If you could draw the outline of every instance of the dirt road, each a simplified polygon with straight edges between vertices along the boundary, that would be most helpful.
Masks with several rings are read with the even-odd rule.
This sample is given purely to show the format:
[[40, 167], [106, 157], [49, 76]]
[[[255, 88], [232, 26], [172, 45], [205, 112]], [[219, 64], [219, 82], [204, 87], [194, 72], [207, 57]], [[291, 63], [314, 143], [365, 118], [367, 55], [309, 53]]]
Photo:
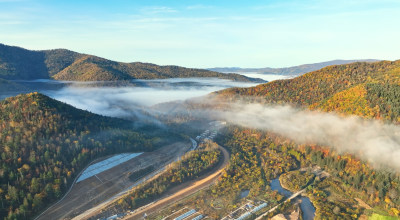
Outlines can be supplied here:
[[179, 142], [164, 147], [152, 152], [148, 152], [101, 173], [75, 184], [62, 200], [61, 200], [37, 217], [38, 220], [53, 219], [70, 219], [88, 210], [109, 199], [136, 183], [128, 177], [131, 175], [129, 174], [147, 166], [161, 167], [163, 163], [167, 163], [169, 160], [173, 160], [177, 155], [181, 155], [190, 148], [191, 144], [188, 142]]
[[146, 213], [150, 213], [160, 209], [166, 206], [176, 202], [214, 183], [218, 178], [221, 174], [224, 169], [227, 165], [229, 161], [229, 153], [223, 147], [219, 147], [223, 155], [223, 160], [220, 164], [216, 169], [216, 171], [211, 174], [206, 174], [199, 179], [187, 182], [179, 186], [177, 186], [168, 191], [168, 193], [173, 195], [168, 196], [156, 201], [150, 205], [138, 210], [134, 213], [127, 216], [123, 219], [142, 219], [142, 216]]

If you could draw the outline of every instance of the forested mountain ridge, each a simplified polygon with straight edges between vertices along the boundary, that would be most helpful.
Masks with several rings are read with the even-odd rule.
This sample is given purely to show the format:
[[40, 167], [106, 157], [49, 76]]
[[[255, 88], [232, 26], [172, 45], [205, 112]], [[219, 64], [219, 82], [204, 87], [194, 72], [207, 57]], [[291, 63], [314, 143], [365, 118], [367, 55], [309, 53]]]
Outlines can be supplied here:
[[64, 49], [33, 51], [17, 47], [8, 46], [0, 43], [0, 78], [11, 80], [51, 79], [73, 81], [112, 81], [116, 80], [149, 79], [181, 78], [196, 77], [214, 77], [238, 81], [251, 82], [264, 82], [263, 80], [250, 78], [237, 74], [226, 74], [200, 69], [187, 68], [176, 66], [160, 66], [153, 64], [136, 62], [132, 63], [127, 63], [117, 62], [98, 57], [92, 55], [82, 54]]
[[132, 122], [93, 114], [52, 99], [37, 92], [8, 98], [0, 102], [0, 219], [23, 219], [32, 217], [50, 203], [61, 197], [78, 173], [85, 166], [93, 159], [109, 154], [130, 151], [150, 151], [159, 140], [154, 140], [145, 134], [136, 132], [132, 128]]
[[237, 73], [252, 72], [256, 72], [262, 74], [266, 74], [289, 75], [300, 75], [309, 72], [315, 71], [328, 66], [335, 65], [339, 65], [357, 62], [376, 62], [380, 60], [373, 59], [363, 59], [359, 60], [335, 60], [317, 63], [307, 64], [300, 65], [296, 66], [280, 68], [272, 68], [268, 67], [262, 68], [243, 68], [235, 67], [209, 68], [208, 70], [220, 72], [233, 72]]
[[351, 114], [369, 118], [375, 118], [387, 120], [395, 122], [400, 122], [400, 60], [396, 61], [384, 61], [372, 63], [361, 62], [343, 65], [329, 66], [317, 71], [311, 72], [295, 78], [286, 80], [279, 80], [249, 88], [233, 88], [215, 92], [216, 97], [225, 100], [234, 100], [240, 98], [247, 97], [258, 98], [263, 102], [275, 104], [288, 104], [322, 110], [339, 112], [345, 114]]

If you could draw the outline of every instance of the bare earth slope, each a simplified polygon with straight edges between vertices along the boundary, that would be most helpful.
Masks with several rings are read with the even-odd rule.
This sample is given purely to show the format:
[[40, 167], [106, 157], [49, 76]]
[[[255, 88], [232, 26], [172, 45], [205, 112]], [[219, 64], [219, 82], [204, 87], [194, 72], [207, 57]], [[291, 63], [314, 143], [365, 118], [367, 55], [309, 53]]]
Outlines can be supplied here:
[[153, 152], [146, 152], [139, 156], [128, 161], [103, 172], [78, 183], [75, 183], [71, 190], [65, 198], [49, 209], [44, 212], [38, 219], [70, 219], [99, 204], [111, 198], [115, 195], [127, 189], [137, 181], [129, 179], [130, 174], [146, 167], [153, 166], [158, 168], [172, 159], [181, 154], [191, 146], [190, 143], [179, 142], [164, 147]]

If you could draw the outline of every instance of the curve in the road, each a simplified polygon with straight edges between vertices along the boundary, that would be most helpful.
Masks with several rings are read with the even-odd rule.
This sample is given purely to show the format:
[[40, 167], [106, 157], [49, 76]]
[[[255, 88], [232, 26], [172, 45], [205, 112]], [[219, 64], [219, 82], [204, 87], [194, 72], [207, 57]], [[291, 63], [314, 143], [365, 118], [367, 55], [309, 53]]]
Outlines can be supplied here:
[[124, 219], [139, 219], [146, 213], [150, 213], [160, 209], [166, 206], [176, 202], [196, 192], [209, 186], [215, 182], [228, 164], [229, 160], [229, 155], [228, 151], [224, 148], [220, 146], [220, 149], [223, 155], [223, 161], [215, 172], [201, 179], [188, 182], [189, 186], [185, 188], [178, 191], [171, 195], [161, 199], [137, 211], [132, 214], [125, 217]]

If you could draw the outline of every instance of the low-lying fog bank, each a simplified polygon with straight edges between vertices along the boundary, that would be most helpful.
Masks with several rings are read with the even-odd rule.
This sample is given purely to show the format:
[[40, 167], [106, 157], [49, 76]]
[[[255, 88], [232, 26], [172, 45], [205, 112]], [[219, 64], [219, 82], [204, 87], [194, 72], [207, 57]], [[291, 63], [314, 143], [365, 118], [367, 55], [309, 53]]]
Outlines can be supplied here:
[[128, 117], [133, 114], [137, 114], [137, 110], [151, 106], [160, 103], [174, 101], [184, 100], [205, 95], [218, 90], [234, 87], [248, 87], [257, 85], [257, 83], [238, 82], [224, 79], [212, 78], [176, 78], [172, 79], [137, 80], [118, 82], [77, 82], [49, 80], [45, 79], [28, 81], [15, 81], [29, 89], [27, 91], [7, 91], [7, 93], [0, 93], [0, 98], [2, 99], [22, 93], [37, 91], [78, 108], [106, 116], [121, 117]]
[[270, 131], [282, 135], [299, 143], [312, 143], [331, 147], [341, 153], [350, 153], [362, 158], [377, 167], [383, 166], [398, 172], [400, 171], [400, 127], [392, 124], [386, 124], [377, 120], [366, 120], [359, 117], [343, 117], [333, 113], [327, 113], [314, 111], [302, 110], [287, 106], [271, 106], [259, 104], [253, 104], [235, 103], [224, 111], [218, 111], [214, 113], [220, 120], [224, 120], [237, 125]]
[[[226, 121], [231, 124], [268, 131], [284, 136], [300, 144], [316, 144], [332, 148], [340, 153], [349, 153], [369, 162], [374, 166], [378, 168], [387, 168], [392, 171], [400, 172], [400, 130], [400, 126], [392, 124], [387, 124], [381, 121], [372, 119], [368, 120], [355, 116], [346, 117], [333, 113], [329, 113], [295, 108], [287, 105], [272, 105], [266, 104], [237, 102], [231, 103], [224, 103], [220, 100], [215, 100], [206, 96], [206, 99], [199, 99], [193, 100], [188, 105], [192, 115], [200, 118]], [[178, 107], [172, 107], [166, 108], [165, 114], [177, 115], [179, 117], [186, 113], [185, 104]]]
[[[158, 105], [149, 112], [155, 110], [162, 112], [168, 117], [191, 112], [192, 116], [228, 121], [230, 123], [248, 127], [270, 131], [287, 137], [299, 143], [312, 143], [329, 146], [340, 152], [347, 152], [359, 156], [377, 166], [383, 165], [393, 170], [400, 171], [400, 127], [392, 124], [386, 124], [376, 120], [364, 120], [358, 117], [342, 117], [335, 114], [303, 110], [298, 109], [288, 106], [271, 106], [264, 104], [231, 103], [224, 106], [223, 110], [214, 110], [217, 108], [203, 109], [204, 106], [212, 106], [217, 103], [212, 99], [195, 99], [201, 102], [193, 104], [190, 111], [178, 102], [165, 105]], [[246, 87], [256, 85], [251, 83], [243, 83], [217, 79], [168, 79], [166, 80], [138, 80], [121, 86], [94, 83], [77, 83], [65, 82], [61, 88], [53, 89], [44, 89], [40, 91], [51, 97], [79, 108], [103, 115], [118, 117], [129, 117], [141, 119], [146, 123], [151, 122], [162, 125], [151, 113], [147, 112], [150, 106], [161, 103], [179, 100], [184, 100], [206, 95], [217, 90], [233, 87]], [[47, 83], [58, 84], [51, 81], [39, 83]]]
[[276, 80], [286, 79], [290, 79], [296, 77], [295, 75], [283, 75], [269, 74], [265, 74], [254, 72], [239, 72], [237, 73], [251, 78], [259, 78], [265, 80], [269, 82]]
[[119, 86], [115, 85], [102, 85], [90, 83], [91, 84], [72, 84], [55, 91], [43, 91], [46, 95], [81, 109], [87, 110], [102, 115], [117, 117], [128, 117], [139, 109], [161, 103], [173, 101], [184, 100], [205, 95], [215, 91], [232, 87], [250, 87], [258, 84], [238, 82], [214, 78], [205, 79], [191, 78], [185, 78], [183, 79], [147, 80], [135, 80], [131, 84]]

